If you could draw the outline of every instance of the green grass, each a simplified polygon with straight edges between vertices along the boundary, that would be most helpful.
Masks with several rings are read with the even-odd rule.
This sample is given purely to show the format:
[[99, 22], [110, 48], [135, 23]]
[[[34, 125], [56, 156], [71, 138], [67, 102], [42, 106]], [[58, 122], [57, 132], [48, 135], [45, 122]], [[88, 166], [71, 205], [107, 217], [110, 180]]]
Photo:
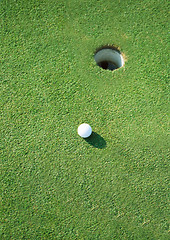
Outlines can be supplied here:
[[[168, 211], [168, 119], [168, 1], [157, 0], [131, 1], [90, 0], [86, 1], [71, 0], [67, 1], [27, 0], [2, 0], [0, 4], [1, 24], [0, 30], [1, 34], [1, 95], [0, 99], [1, 109], [1, 165], [0, 169], [1, 191], [1, 212], [0, 239], [72, 239], [103, 240], [118, 239], [123, 240], [168, 239], [169, 220]], [[120, 48], [126, 59], [125, 66], [115, 71], [106, 71], [95, 65], [94, 56], [96, 49], [105, 45], [114, 45]], [[84, 122], [90, 123], [97, 137], [91, 142], [81, 139], [77, 133], [77, 126]]]

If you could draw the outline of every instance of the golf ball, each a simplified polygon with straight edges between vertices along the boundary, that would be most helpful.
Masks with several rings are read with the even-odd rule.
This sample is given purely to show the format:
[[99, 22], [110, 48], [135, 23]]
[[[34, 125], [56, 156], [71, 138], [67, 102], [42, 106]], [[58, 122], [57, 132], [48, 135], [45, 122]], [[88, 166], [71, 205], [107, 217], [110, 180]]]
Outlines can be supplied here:
[[90, 125], [86, 123], [81, 124], [78, 128], [78, 132], [79, 136], [83, 137], [81, 138], [86, 138], [90, 136], [92, 133], [92, 129]]

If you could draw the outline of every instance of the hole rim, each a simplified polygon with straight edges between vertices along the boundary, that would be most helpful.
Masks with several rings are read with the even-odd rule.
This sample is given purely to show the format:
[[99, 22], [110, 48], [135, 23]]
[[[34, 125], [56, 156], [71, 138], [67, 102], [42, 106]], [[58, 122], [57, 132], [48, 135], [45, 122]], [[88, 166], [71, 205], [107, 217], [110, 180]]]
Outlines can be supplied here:
[[[119, 69], [124, 67], [125, 65], [125, 55], [121, 52], [120, 48], [115, 46], [116, 45], [103, 45], [101, 46], [95, 50], [94, 55], [94, 59], [96, 63], [96, 65], [104, 70], [108, 70], [112, 72]], [[116, 52], [120, 55], [121, 65], [122, 66], [118, 66], [115, 62], [112, 61], [112, 62], [106, 59], [107, 60], [103, 60], [99, 62], [97, 62], [95, 58], [96, 54], [100, 52], [102, 50], [108, 50], [106, 49], [111, 50], [112, 50]], [[109, 66], [109, 62], [113, 64], [113, 66], [114, 64], [116, 68], [112, 69], [106, 68], [108, 69], [103, 68], [101, 65], [102, 62], [107, 62]]]

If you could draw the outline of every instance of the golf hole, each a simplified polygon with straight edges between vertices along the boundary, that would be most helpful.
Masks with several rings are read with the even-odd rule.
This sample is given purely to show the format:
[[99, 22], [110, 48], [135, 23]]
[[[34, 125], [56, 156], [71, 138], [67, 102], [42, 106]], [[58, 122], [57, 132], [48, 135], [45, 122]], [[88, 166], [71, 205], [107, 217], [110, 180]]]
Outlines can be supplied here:
[[95, 53], [95, 54], [94, 58], [98, 66], [105, 70], [109, 70], [113, 71], [119, 68], [123, 67], [124, 63], [124, 60], [122, 55], [119, 50], [114, 47], [104, 47], [100, 49]]

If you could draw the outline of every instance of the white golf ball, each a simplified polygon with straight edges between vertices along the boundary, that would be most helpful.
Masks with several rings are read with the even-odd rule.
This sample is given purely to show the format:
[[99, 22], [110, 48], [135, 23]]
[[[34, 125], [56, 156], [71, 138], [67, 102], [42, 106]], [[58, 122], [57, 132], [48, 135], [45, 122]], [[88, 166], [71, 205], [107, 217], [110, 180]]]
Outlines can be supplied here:
[[86, 123], [81, 124], [78, 128], [78, 132], [79, 136], [83, 137], [81, 138], [86, 138], [90, 136], [92, 133], [92, 129], [90, 125]]

